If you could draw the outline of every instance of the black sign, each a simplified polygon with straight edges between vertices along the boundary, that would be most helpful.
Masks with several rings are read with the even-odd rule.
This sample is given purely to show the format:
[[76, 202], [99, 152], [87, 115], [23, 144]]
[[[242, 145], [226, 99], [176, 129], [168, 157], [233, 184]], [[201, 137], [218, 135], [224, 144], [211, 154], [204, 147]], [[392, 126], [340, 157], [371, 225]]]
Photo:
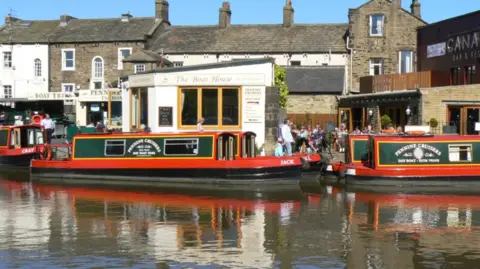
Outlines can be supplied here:
[[173, 126], [173, 107], [159, 107], [159, 126]]

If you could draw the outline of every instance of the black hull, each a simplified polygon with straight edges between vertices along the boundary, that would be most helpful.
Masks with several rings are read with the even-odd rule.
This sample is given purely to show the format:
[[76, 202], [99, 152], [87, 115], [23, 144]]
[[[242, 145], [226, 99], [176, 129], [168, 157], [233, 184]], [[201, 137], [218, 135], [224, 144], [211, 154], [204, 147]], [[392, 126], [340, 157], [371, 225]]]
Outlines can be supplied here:
[[345, 184], [350, 185], [384, 186], [407, 187], [449, 187], [454, 188], [459, 186], [464, 187], [480, 187], [480, 176], [453, 176], [443, 177], [441, 176], [431, 177], [371, 177], [357, 176], [347, 175], [345, 180]]
[[60, 180], [81, 181], [90, 184], [113, 185], [129, 185], [144, 186], [160, 184], [176, 184], [179, 186], [184, 185], [189, 187], [196, 186], [245, 186], [249, 188], [260, 186], [274, 187], [283, 186], [298, 186], [302, 173], [301, 167], [276, 167], [274, 168], [261, 168], [257, 169], [253, 168], [243, 169], [190, 169], [186, 168], [180, 169], [67, 169], [45, 168], [31, 168], [31, 177], [32, 181]]
[[5, 156], [6, 155], [0, 156], [0, 169], [7, 168], [24, 168], [28, 169], [30, 166], [30, 161], [37, 156], [35, 155], [37, 154], [27, 154], [23, 155], [19, 155]]

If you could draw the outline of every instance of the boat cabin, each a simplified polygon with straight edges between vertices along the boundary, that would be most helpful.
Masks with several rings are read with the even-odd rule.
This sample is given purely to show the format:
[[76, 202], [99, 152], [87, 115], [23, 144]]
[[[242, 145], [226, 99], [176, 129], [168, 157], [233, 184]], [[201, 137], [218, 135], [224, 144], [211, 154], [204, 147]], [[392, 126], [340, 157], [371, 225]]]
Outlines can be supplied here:
[[0, 127], [0, 152], [7, 150], [13, 149], [28, 148], [32, 148], [38, 145], [44, 145], [46, 141], [46, 135], [44, 130], [41, 126], [37, 125], [23, 125], [21, 126], [6, 126]]
[[183, 133], [168, 133], [164, 134], [142, 133], [111, 133], [77, 134], [73, 138], [71, 158], [74, 159], [91, 160], [96, 159], [122, 159], [126, 158], [139, 159], [156, 159], [160, 158], [171, 159], [202, 159], [233, 160], [237, 158], [246, 158], [257, 157], [255, 140], [256, 136], [254, 132], [239, 133], [241, 132], [225, 132], [221, 133], [207, 132], [198, 133], [188, 132]]
[[346, 147], [345, 162], [352, 164], [360, 164], [373, 169], [391, 169], [411, 167], [440, 166], [446, 166], [455, 167], [480, 165], [480, 155], [473, 154], [480, 151], [480, 136], [438, 135], [348, 135], [346, 142]]

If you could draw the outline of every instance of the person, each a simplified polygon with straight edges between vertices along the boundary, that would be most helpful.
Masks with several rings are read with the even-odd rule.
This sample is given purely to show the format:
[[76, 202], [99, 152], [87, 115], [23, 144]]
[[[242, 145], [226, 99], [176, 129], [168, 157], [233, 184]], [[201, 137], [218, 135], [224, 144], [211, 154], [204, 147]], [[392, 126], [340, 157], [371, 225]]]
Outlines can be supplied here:
[[197, 123], [197, 131], [202, 132], [204, 131], [203, 125], [205, 120], [204, 118], [200, 118]]
[[41, 126], [46, 130], [47, 137], [47, 144], [51, 144], [52, 136], [52, 135], [54, 132], [54, 123], [49, 114], [47, 113], [46, 113], [44, 118], [41, 122]]
[[281, 128], [281, 132], [282, 138], [285, 144], [287, 153], [288, 156], [292, 156], [292, 144], [294, 141], [294, 139], [293, 139], [290, 127], [288, 124], [288, 120], [286, 120], [285, 119], [284, 124]]
[[275, 156], [277, 157], [284, 156], [283, 146], [284, 146], [283, 140], [280, 136], [277, 141], [277, 143], [275, 147]]
[[16, 116], [15, 119], [16, 119], [14, 124], [15, 126], [19, 126], [24, 125], [24, 122], [22, 120], [22, 116]]
[[100, 122], [97, 122], [96, 128], [96, 132], [105, 132], [106, 128], [106, 127], [103, 122], [99, 121]]

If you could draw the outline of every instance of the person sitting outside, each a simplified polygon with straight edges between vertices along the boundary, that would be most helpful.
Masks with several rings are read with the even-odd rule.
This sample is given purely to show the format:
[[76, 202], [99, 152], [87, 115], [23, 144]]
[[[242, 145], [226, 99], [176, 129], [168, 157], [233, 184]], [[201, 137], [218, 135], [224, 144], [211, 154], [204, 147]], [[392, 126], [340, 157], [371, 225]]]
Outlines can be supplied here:
[[277, 143], [275, 147], [275, 151], [274, 153], [276, 157], [280, 157], [285, 155], [283, 150], [284, 144], [284, 142], [282, 138], [280, 138], [282, 137], [278, 138]]
[[205, 121], [205, 119], [204, 118], [200, 118], [197, 122], [197, 131], [202, 132], [204, 132], [204, 128], [203, 125]]

